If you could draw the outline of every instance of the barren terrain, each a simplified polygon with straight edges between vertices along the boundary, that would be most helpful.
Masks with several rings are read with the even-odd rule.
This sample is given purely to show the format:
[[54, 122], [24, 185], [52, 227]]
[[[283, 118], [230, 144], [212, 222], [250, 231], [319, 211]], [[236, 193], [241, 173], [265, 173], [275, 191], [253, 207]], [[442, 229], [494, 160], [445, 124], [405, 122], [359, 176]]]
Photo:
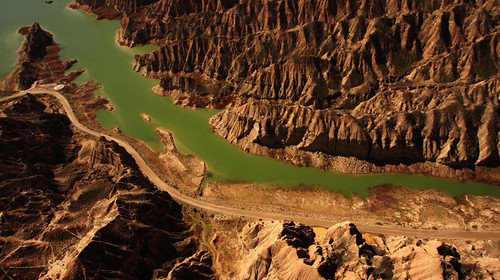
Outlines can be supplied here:
[[[99, 84], [91, 82], [79, 87], [70, 82], [82, 70], [64, 75], [73, 62], [61, 62], [56, 54], [58, 48], [48, 34], [37, 25], [22, 30], [27, 36], [20, 58], [20, 68], [0, 84], [0, 94], [4, 97], [20, 91], [19, 98], [1, 100], [0, 128], [2, 134], [1, 157], [4, 164], [0, 189], [4, 194], [1, 203], [0, 261], [4, 278], [37, 279], [71, 279], [83, 277], [109, 279], [209, 279], [216, 278], [229, 279], [298, 278], [321, 279], [345, 278], [360, 279], [370, 278], [457, 279], [497, 278], [500, 270], [498, 266], [498, 241], [500, 202], [499, 198], [467, 196], [455, 198], [434, 190], [425, 192], [392, 186], [379, 186], [371, 189], [372, 197], [365, 199], [355, 196], [351, 199], [320, 189], [304, 189], [294, 190], [242, 184], [210, 183], [202, 185], [205, 168], [200, 159], [178, 153], [168, 131], [160, 131], [166, 152], [159, 156], [142, 143], [122, 135], [118, 130], [106, 131], [95, 120], [95, 109], [107, 106], [106, 100], [91, 96]], [[332, 226], [322, 235], [316, 235], [309, 226], [281, 220], [290, 218], [311, 225]], [[66, 83], [63, 95], [53, 90], [55, 83]], [[45, 68], [49, 64], [61, 67], [55, 74]], [[333, 224], [347, 220], [356, 221], [362, 233], [351, 223]], [[135, 9], [150, 4], [132, 1]], [[34, 267], [25, 274], [18, 267]], [[24, 94], [29, 87], [36, 96]], [[388, 234], [383, 237], [366, 231]], [[223, 1], [221, 10], [230, 5]]]

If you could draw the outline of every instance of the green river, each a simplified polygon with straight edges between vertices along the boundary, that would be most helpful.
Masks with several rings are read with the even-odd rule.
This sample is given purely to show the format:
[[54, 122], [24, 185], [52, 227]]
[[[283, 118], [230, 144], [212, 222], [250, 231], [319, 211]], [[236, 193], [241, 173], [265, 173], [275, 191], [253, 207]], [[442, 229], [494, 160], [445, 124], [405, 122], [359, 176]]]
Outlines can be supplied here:
[[[144, 142], [157, 151], [161, 151], [161, 142], [155, 132], [155, 127], [162, 127], [173, 132], [177, 146], [181, 152], [196, 155], [206, 162], [212, 176], [209, 180], [258, 183], [273, 186], [319, 185], [333, 191], [339, 191], [348, 196], [353, 192], [364, 197], [369, 196], [367, 187], [387, 183], [419, 189], [439, 189], [456, 196], [464, 194], [485, 195], [500, 197], [500, 188], [475, 182], [461, 182], [417, 175], [374, 174], [370, 175], [347, 175], [324, 172], [311, 168], [300, 168], [269, 158], [256, 156], [245, 153], [210, 131], [208, 120], [217, 111], [199, 110], [186, 110], [173, 104], [171, 99], [157, 96], [149, 90], [158, 83], [143, 77], [130, 68], [134, 55], [152, 51], [154, 46], [135, 48], [120, 47], [115, 42], [115, 36], [120, 21], [96, 21], [95, 16], [67, 8], [72, 0], [54, 0], [54, 4], [47, 4], [42, 0], [0, 0], [0, 77], [7, 75], [13, 68], [16, 62], [17, 51], [23, 39], [17, 32], [18, 28], [38, 22], [45, 29], [53, 33], [56, 41], [62, 48], [61, 55], [64, 59], [75, 58], [79, 61], [74, 68], [87, 68], [87, 72], [79, 78], [78, 83], [94, 79], [104, 86], [97, 94], [108, 98], [115, 109], [112, 113], [101, 109], [98, 113], [98, 119], [103, 126], [109, 128], [117, 126], [126, 134]], [[141, 113], [146, 113], [152, 117], [152, 123], [147, 123], [140, 117]]]

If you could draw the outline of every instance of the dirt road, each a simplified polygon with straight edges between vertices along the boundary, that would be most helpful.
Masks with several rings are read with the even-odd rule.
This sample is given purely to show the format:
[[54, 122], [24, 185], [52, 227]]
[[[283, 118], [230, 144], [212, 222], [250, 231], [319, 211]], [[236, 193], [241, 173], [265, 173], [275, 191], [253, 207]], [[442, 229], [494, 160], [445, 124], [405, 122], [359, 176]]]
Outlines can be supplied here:
[[[97, 132], [81, 124], [76, 117], [72, 108], [67, 99], [60, 93], [52, 89], [55, 85], [45, 85], [47, 86], [33, 88], [8, 97], [0, 98], [0, 102], [6, 101], [23, 96], [28, 92], [35, 95], [47, 94], [53, 96], [58, 99], [70, 120], [77, 128], [84, 132], [97, 137], [103, 137], [110, 141], [114, 141], [124, 148], [130, 153], [145, 176], [159, 189], [168, 192], [174, 199], [180, 203], [185, 204], [214, 213], [235, 216], [240, 216], [254, 219], [273, 220], [292, 220], [312, 226], [330, 227], [340, 221], [325, 220], [303, 216], [297, 216], [288, 214], [264, 212], [234, 208], [205, 202], [201, 199], [197, 199], [181, 194], [178, 190], [164, 182], [149, 166], [137, 151], [128, 143], [112, 136]], [[451, 239], [491, 239], [500, 240], [500, 231], [475, 231], [453, 230], [424, 230], [409, 228], [394, 227], [379, 225], [366, 225], [357, 223], [356, 225], [360, 231], [380, 234], [412, 236], [424, 238]]]

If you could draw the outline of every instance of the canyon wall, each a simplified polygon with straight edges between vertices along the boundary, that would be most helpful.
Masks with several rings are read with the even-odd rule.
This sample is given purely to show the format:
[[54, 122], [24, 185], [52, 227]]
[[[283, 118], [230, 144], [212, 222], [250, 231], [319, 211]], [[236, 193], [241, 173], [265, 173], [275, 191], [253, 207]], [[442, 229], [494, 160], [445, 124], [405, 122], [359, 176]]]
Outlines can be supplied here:
[[[122, 10], [122, 27], [119, 32], [119, 42], [127, 45], [158, 44], [160, 49], [136, 58], [132, 66], [144, 76], [160, 79], [160, 86], [155, 89], [157, 93], [171, 96], [180, 104], [191, 107], [228, 108], [211, 120], [213, 130], [241, 148], [252, 146], [271, 148], [295, 147], [310, 152], [318, 152], [334, 156], [349, 156], [379, 164], [394, 163], [437, 162], [454, 168], [473, 167], [477, 165], [496, 166], [500, 165], [499, 148], [499, 97], [500, 12], [495, 0], [474, 2], [464, 1], [414, 1], [382, 0], [366, 1], [301, 0], [239, 1], [234, 0], [202, 1], [157, 0], [149, 2], [139, 1], [105, 1], [104, 5]], [[124, 4], [142, 8], [141, 13], [121, 8]], [[95, 1], [77, 0], [81, 4], [97, 6]]]
[[[179, 205], [166, 193], [158, 190], [143, 176], [131, 155], [116, 143], [91, 137], [74, 128], [61, 110], [59, 103], [51, 97], [40, 97], [28, 95], [0, 104], [0, 268], [4, 279], [263, 279], [274, 278], [297, 279], [375, 278], [379, 279], [432, 277], [450, 279], [500, 277], [498, 241], [448, 241], [426, 240], [404, 237], [383, 237], [359, 232], [354, 224], [347, 223], [335, 225], [318, 237], [310, 227], [287, 221], [252, 222], [232, 217], [208, 215], [204, 212]], [[281, 104], [268, 100], [254, 100], [241, 106], [248, 116], [266, 116], [267, 121], [249, 125], [252, 140], [272, 147], [279, 144], [278, 136], [251, 131], [256, 127], [271, 125], [279, 127], [280, 137], [300, 147], [301, 126], [321, 127], [319, 118], [337, 126], [336, 135], [346, 135], [345, 127], [356, 127], [356, 118], [361, 120], [362, 108], [348, 115], [334, 114], [328, 109], [301, 106], [293, 103]], [[48, 61], [58, 66], [57, 77], [65, 80], [64, 70], [70, 63], [58, 61], [54, 43], [39, 45], [34, 38], [22, 46], [20, 57], [29, 57], [30, 50], [36, 50], [29, 63], [37, 80], [31, 82], [49, 83], [54, 79], [41, 64]], [[485, 89], [493, 86], [485, 82], [478, 90], [475, 86], [454, 97], [480, 106], [490, 98]], [[464, 197], [470, 204], [480, 208], [481, 213], [474, 215], [473, 210], [466, 207], [451, 207], [457, 211], [470, 211], [476, 223], [477, 217], [495, 219], [495, 210], [477, 206], [488, 200]], [[467, 125], [467, 118], [478, 117], [490, 123], [486, 116], [499, 114], [490, 107], [476, 113], [473, 106], [465, 105], [462, 127]], [[0, 89], [0, 97], [20, 87], [15, 77], [7, 91]], [[428, 126], [427, 113], [421, 113], [418, 124]], [[171, 145], [171, 135], [161, 132], [165, 146]], [[23, 31], [45, 34], [39, 27], [35, 25]], [[294, 124], [276, 120], [289, 114]], [[332, 147], [349, 146], [350, 142], [335, 141]], [[426, 103], [440, 103], [432, 99], [439, 95], [432, 93]], [[198, 165], [198, 160], [189, 157], [185, 162]], [[18, 76], [22, 62], [10, 78]], [[418, 106], [414, 104], [407, 105], [390, 100], [399, 106]], [[479, 129], [491, 130], [491, 123]], [[378, 204], [374, 206], [387, 209], [388, 205]], [[318, 123], [308, 125], [306, 119]], [[203, 164], [196, 169], [205, 170]]]
[[[231, 238], [229, 234], [217, 234], [213, 244], [221, 251], [217, 261], [221, 262], [224, 278], [231, 279], [481, 279], [499, 276], [499, 265], [491, 258], [499, 253], [498, 250], [490, 250], [497, 245], [499, 241], [476, 241], [472, 243], [460, 240], [450, 241], [429, 240], [406, 237], [381, 236], [359, 232], [354, 224], [346, 222], [335, 225], [317, 235], [311, 227], [291, 222], [255, 222], [230, 231], [235, 237]], [[492, 254], [488, 256], [482, 255], [481, 250], [486, 250]]]

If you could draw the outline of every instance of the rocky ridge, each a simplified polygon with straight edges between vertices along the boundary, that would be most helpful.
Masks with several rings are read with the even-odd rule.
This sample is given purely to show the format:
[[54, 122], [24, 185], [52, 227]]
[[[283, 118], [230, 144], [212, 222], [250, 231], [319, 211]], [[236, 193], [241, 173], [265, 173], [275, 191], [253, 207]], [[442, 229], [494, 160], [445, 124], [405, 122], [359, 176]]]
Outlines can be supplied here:
[[[56, 110], [45, 101], [29, 95], [19, 101], [14, 101], [2, 109], [4, 116], [0, 118], [0, 126], [2, 133], [1, 150], [2, 166], [0, 190], [2, 194], [0, 205], [1, 216], [0, 257], [2, 265], [10, 276], [25, 279], [73, 279], [77, 276], [104, 279], [176, 279], [176, 275], [212, 279], [211, 256], [201, 249], [189, 222], [183, 215], [182, 208], [166, 193], [157, 190], [140, 172], [132, 157], [114, 142], [87, 138], [72, 131], [69, 120], [65, 116], [49, 111]], [[42, 267], [25, 272], [11, 267], [33, 265]]]
[[53, 82], [67, 83], [73, 80], [84, 71], [83, 69], [73, 71], [66, 75], [66, 71], [72, 67], [77, 61], [73, 59], [65, 61], [60, 60], [58, 53], [60, 49], [53, 39], [53, 35], [42, 29], [38, 23], [34, 23], [32, 26], [24, 27], [18, 31], [25, 36], [25, 40], [19, 52], [18, 64], [15, 70], [0, 82], [0, 92], [13, 92], [19, 90], [29, 89], [35, 82], [44, 83], [55, 83]]
[[[72, 127], [56, 100], [29, 95], [0, 105], [0, 194], [0, 257], [1, 277], [7, 279], [117, 279], [174, 279], [183, 278], [212, 279], [211, 256], [199, 244], [193, 223], [183, 213], [182, 206], [176, 203], [167, 193], [157, 190], [142, 174], [132, 157], [116, 143], [83, 135]], [[21, 60], [28, 56], [37, 83], [53, 82], [42, 78], [44, 74], [43, 61], [50, 61], [55, 65], [64, 65], [58, 59], [57, 52], [52, 52], [55, 45], [52, 40], [45, 41], [52, 36], [36, 24], [29, 28], [25, 28], [27, 39], [20, 51]], [[25, 65], [22, 63], [6, 81], [7, 91], [1, 91], [3, 96], [21, 87], [13, 77], [26, 77], [17, 70]], [[62, 72], [59, 76], [52, 75], [52, 79], [63, 81], [71, 78]]]
[[[155, 189], [139, 171], [131, 156], [115, 143], [88, 137], [73, 129], [68, 119], [59, 112], [59, 104], [50, 98], [39, 98], [28, 94], [25, 98], [8, 102], [0, 107], [0, 171], [0, 265], [3, 278], [26, 279], [212, 279], [217, 277], [222, 279], [275, 277], [283, 275], [292, 279], [303, 276], [320, 279], [353, 276], [383, 278], [400, 275], [418, 279], [422, 272], [422, 267], [432, 267], [431, 276], [441, 276], [446, 279], [498, 277], [498, 244], [492, 241], [461, 242], [447, 243], [400, 237], [380, 237], [359, 233], [354, 225], [347, 223], [330, 228], [324, 237], [316, 237], [311, 228], [291, 222], [275, 222], [255, 223], [212, 215], [199, 222], [197, 215], [207, 216], [202, 212], [184, 209], [172, 200], [168, 194]], [[164, 145], [175, 151], [169, 134], [162, 131]], [[187, 156], [181, 163], [198, 165], [198, 160]], [[226, 227], [236, 221], [239, 227]]]
[[[319, 110], [298, 105], [283, 105], [268, 101], [253, 100], [234, 109], [227, 110], [215, 116], [211, 120], [213, 131], [244, 149], [249, 149], [253, 144], [276, 149], [294, 146], [301, 150], [357, 158], [380, 164], [391, 163], [410, 163], [431, 161], [457, 168], [478, 165], [496, 166], [499, 160], [497, 133], [500, 117], [497, 105], [497, 96], [487, 89], [497, 87], [498, 81], [494, 81], [493, 85], [485, 83], [465, 87], [465, 92], [457, 93], [451, 89], [443, 92], [423, 90], [412, 92], [392, 94], [388, 92], [379, 93], [372, 101], [364, 102], [349, 114], [341, 114], [332, 110]], [[434, 102], [443, 95], [452, 100], [440, 103], [438, 107]], [[419, 96], [419, 102], [406, 101], [411, 96]], [[400, 112], [396, 113], [398, 108], [405, 107], [412, 113]], [[389, 107], [380, 100], [390, 102]], [[456, 100], [462, 100], [465, 105]]]
[[[276, 148], [293, 147], [304, 151], [332, 156], [356, 157], [376, 164], [434, 162], [456, 168], [499, 165], [499, 60], [499, 28], [500, 12], [494, 1], [469, 2], [465, 1], [431, 1], [407, 2], [394, 0], [376, 1], [284, 0], [262, 1], [190, 1], [159, 0], [155, 1], [104, 1], [100, 6], [113, 7], [122, 12], [122, 27], [119, 32], [119, 42], [126, 45], [159, 44], [160, 49], [136, 58], [133, 68], [144, 75], [161, 80], [156, 93], [172, 96], [179, 104], [192, 107], [229, 108], [211, 119], [213, 130], [241, 148], [251, 151], [271, 149], [266, 155], [276, 156]], [[96, 1], [77, 0], [81, 5], [99, 7]]]
[[[320, 234], [316, 234], [310, 227], [287, 221], [281, 222], [255, 222], [250, 224], [240, 225], [238, 229], [233, 229], [223, 235], [223, 230], [215, 234], [213, 241], [214, 247], [220, 250], [215, 265], [225, 265], [222, 273], [226, 279], [490, 279], [498, 277], [500, 267], [494, 259], [498, 257], [498, 241], [477, 241], [473, 242], [428, 240], [409, 237], [385, 237], [359, 232], [354, 224], [347, 222], [338, 224], [326, 229]], [[213, 226], [219, 229], [229, 221], [222, 219], [215, 222]]]

